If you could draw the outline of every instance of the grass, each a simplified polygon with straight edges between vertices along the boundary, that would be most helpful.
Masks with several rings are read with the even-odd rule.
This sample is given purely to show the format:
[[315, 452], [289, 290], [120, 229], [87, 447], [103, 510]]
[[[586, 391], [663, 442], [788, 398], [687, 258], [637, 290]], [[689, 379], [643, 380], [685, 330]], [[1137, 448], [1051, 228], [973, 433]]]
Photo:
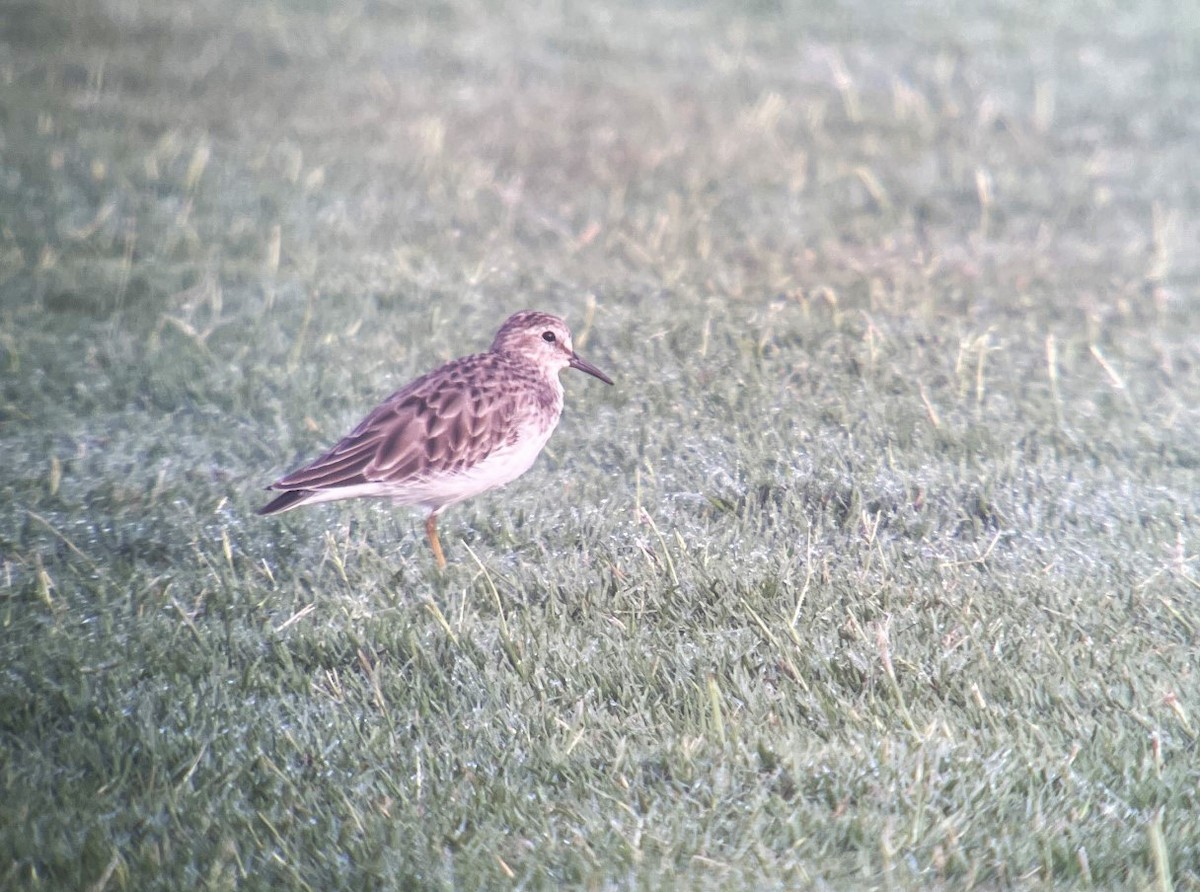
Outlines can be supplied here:
[[[1094, 3], [788, 6], [318, 3], [49, 3], [8, 3], [0, 46], [0, 771], [0, 887], [30, 889], [312, 888], [1200, 888], [1197, 471], [1200, 466], [1199, 218], [1200, 29], [1175, 5]], [[528, 306], [566, 314], [583, 353], [619, 381], [614, 389], [568, 374], [568, 411], [545, 456], [515, 485], [452, 510], [441, 525], [451, 567], [439, 578], [413, 516], [375, 504], [326, 506], [267, 520], [252, 516], [266, 482], [329, 443], [391, 389], [446, 358], [482, 349], [506, 314]]]

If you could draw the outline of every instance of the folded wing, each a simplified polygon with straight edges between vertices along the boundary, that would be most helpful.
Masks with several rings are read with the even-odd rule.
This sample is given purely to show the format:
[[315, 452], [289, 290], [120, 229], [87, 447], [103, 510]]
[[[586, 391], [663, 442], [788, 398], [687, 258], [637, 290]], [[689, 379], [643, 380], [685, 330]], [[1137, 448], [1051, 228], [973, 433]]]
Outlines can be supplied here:
[[511, 440], [515, 403], [511, 390], [489, 383], [503, 380], [502, 376], [482, 374], [473, 366], [497, 360], [494, 354], [481, 354], [459, 360], [417, 380], [390, 396], [340, 442], [309, 464], [275, 481], [271, 489], [304, 492], [304, 499], [311, 494], [372, 484], [399, 487], [428, 477], [454, 473], [471, 466]]

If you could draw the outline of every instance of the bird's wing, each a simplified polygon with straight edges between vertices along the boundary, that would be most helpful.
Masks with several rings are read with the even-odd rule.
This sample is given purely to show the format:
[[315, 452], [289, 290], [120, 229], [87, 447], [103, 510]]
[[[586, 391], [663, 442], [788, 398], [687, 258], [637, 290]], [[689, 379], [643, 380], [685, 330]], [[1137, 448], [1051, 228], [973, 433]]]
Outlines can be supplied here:
[[440, 473], [451, 473], [472, 466], [499, 447], [511, 441], [516, 403], [512, 388], [504, 386], [504, 374], [488, 368], [499, 360], [495, 354], [481, 354], [457, 360], [416, 380], [387, 398], [341, 441], [311, 463], [277, 480], [271, 488], [283, 490], [328, 490], [370, 483], [400, 484]]

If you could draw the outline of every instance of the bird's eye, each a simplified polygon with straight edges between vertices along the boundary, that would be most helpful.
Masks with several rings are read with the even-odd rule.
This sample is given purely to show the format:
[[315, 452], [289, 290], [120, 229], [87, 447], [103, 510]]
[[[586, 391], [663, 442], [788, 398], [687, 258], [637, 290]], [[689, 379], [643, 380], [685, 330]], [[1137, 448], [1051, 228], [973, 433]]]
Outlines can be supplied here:
[[557, 340], [554, 332], [550, 331], [545, 331], [542, 336], [545, 341], [549, 343], [553, 343]]

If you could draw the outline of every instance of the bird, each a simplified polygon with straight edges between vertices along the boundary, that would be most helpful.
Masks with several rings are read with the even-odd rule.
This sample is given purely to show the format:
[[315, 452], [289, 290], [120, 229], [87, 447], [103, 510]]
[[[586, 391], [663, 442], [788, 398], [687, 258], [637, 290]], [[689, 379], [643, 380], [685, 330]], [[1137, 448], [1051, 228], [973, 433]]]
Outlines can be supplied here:
[[563, 407], [563, 388], [558, 374], [565, 368], [574, 368], [613, 386], [613, 379], [574, 352], [571, 332], [562, 317], [529, 309], [510, 316], [498, 330], [488, 351], [452, 360], [397, 390], [370, 412], [352, 431], [319, 457], [271, 483], [267, 488], [281, 493], [255, 513], [270, 516], [305, 505], [364, 497], [387, 498], [400, 505], [417, 507], [425, 512], [425, 530], [439, 572], [447, 567], [437, 528], [437, 518], [446, 508], [515, 480], [531, 467], [557, 426]]

